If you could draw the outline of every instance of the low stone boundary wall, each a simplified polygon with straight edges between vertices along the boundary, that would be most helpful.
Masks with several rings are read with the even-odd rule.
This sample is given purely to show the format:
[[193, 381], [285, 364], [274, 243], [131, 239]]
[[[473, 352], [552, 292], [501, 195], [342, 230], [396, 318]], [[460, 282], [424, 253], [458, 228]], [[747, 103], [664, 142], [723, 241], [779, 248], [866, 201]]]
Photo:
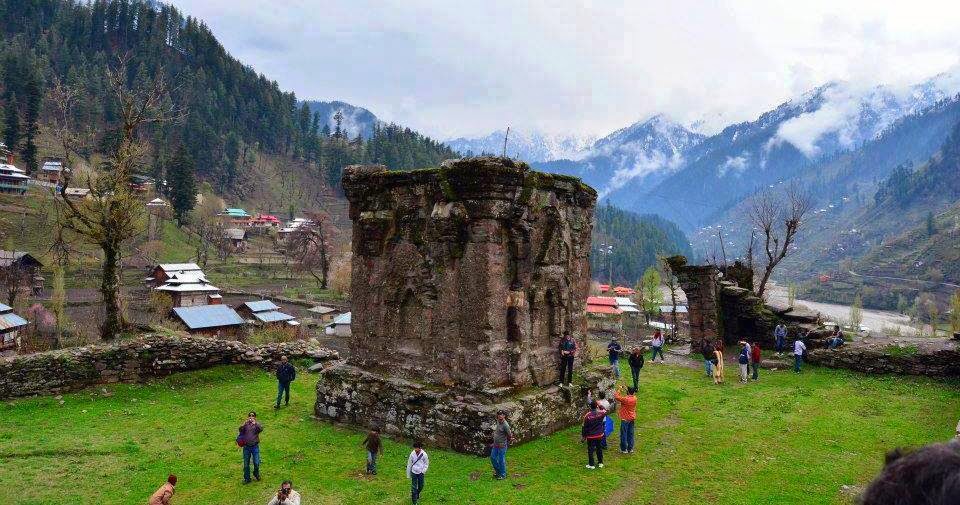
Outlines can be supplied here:
[[953, 348], [930, 350], [919, 349], [891, 355], [888, 349], [864, 347], [851, 347], [847, 346], [836, 349], [816, 349], [808, 352], [807, 362], [831, 368], [845, 369], [874, 374], [918, 375], [936, 377], [960, 377], [960, 350]]
[[55, 394], [84, 388], [97, 384], [123, 382], [135, 382], [179, 372], [201, 369], [223, 364], [248, 364], [268, 368], [273, 367], [282, 355], [291, 358], [310, 358], [320, 361], [340, 359], [337, 352], [320, 346], [315, 340], [299, 341], [252, 346], [241, 342], [199, 337], [149, 335], [124, 341], [4, 358], [0, 359], [0, 399], [45, 394]]

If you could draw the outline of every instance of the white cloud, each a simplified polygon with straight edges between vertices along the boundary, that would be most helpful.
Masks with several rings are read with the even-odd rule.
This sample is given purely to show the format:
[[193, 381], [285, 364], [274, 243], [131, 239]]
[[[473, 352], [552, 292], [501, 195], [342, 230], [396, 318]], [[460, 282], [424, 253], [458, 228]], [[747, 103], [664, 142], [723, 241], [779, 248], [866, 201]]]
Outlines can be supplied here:
[[748, 166], [748, 160], [746, 156], [742, 155], [741, 156], [731, 157], [728, 156], [725, 161], [718, 170], [718, 175], [722, 177], [729, 173], [736, 175], [742, 173]]
[[726, 123], [749, 120], [809, 86], [833, 80], [896, 84], [935, 74], [955, 63], [960, 52], [960, 38], [955, 37], [955, 20], [960, 18], [960, 2], [809, 1], [799, 5], [794, 1], [701, 2], [696, 0], [619, 2], [514, 2], [507, 0], [451, 2], [439, 0], [369, 0], [264, 2], [251, 0], [172, 0], [173, 4], [204, 20], [231, 53], [303, 98], [344, 100], [368, 108], [383, 119], [397, 121], [438, 137], [481, 134], [507, 127], [555, 132], [604, 134], [653, 113], [664, 112], [685, 123], [713, 117], [704, 127], [715, 129]]

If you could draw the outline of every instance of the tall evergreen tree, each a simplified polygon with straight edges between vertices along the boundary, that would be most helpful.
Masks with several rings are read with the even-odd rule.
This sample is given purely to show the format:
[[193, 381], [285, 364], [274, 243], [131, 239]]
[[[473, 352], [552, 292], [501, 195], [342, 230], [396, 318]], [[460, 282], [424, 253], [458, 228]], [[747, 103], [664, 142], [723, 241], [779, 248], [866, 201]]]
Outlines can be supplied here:
[[185, 224], [189, 214], [196, 202], [197, 186], [195, 171], [195, 164], [192, 158], [185, 148], [181, 146], [170, 161], [167, 170], [169, 196], [175, 217], [179, 225]]
[[42, 95], [41, 87], [37, 77], [34, 75], [29, 78], [26, 87], [26, 104], [24, 118], [25, 136], [25, 144], [22, 153], [25, 166], [28, 173], [35, 174], [39, 169], [39, 164], [37, 156], [37, 149], [36, 140], [39, 130], [38, 125]]
[[20, 140], [20, 127], [16, 96], [10, 93], [6, 100], [6, 109], [3, 141], [10, 150], [15, 150]]

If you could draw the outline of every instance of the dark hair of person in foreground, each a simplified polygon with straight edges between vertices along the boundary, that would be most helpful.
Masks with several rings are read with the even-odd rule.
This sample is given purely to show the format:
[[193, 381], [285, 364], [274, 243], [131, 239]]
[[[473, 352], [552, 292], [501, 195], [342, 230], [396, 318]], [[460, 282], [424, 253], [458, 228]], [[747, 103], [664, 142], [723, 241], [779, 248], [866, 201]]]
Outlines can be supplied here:
[[895, 450], [887, 454], [885, 466], [881, 472], [868, 487], [861, 497], [860, 504], [865, 505], [953, 505], [960, 503], [960, 439], [945, 443], [932, 444], [913, 451]]

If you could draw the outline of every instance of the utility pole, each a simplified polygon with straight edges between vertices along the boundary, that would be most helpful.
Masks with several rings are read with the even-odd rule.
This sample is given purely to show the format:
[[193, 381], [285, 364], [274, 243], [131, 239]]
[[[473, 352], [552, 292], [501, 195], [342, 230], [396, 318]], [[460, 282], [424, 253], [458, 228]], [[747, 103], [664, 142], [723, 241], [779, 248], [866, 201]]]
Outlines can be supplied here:
[[508, 126], [505, 134], [503, 148], [502, 153], [502, 157], [506, 157], [506, 148], [509, 134], [510, 130], [510, 127]]

